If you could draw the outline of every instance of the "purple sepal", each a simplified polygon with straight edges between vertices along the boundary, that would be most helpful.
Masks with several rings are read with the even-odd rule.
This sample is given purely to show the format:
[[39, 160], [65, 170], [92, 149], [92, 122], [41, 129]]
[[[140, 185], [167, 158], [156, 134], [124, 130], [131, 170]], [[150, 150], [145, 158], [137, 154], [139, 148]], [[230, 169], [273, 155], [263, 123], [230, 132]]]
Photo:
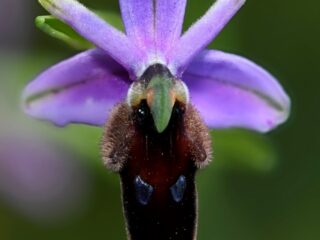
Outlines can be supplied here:
[[48, 120], [60, 126], [63, 126], [70, 123], [81, 123], [101, 126], [105, 124], [110, 111], [116, 103], [124, 100], [130, 83], [129, 77], [125, 69], [102, 51], [98, 49], [89, 50], [57, 64], [42, 73], [25, 88], [23, 95], [23, 107], [26, 113], [36, 118], [41, 119]]
[[198, 55], [190, 65], [183, 76], [183, 79], [188, 85], [190, 92], [191, 101], [201, 113], [209, 127], [216, 128], [223, 128], [238, 127], [251, 129], [263, 132], [269, 131], [285, 121], [288, 117], [290, 110], [290, 100], [281, 86], [274, 77], [262, 68], [254, 63], [242, 57], [231, 54], [220, 52], [222, 51], [207, 50]]

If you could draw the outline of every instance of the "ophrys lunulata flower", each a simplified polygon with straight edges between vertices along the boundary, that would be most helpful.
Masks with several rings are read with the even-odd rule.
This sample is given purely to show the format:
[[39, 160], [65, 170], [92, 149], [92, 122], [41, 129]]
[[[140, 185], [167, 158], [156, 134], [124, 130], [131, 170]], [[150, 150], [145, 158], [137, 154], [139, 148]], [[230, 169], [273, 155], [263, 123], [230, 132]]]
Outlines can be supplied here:
[[123, 191], [123, 200], [129, 235], [133, 239], [194, 239], [196, 235], [196, 195], [194, 177], [197, 169], [207, 165], [211, 157], [211, 145], [207, 127], [214, 128], [241, 127], [265, 132], [273, 128], [287, 119], [290, 105], [289, 99], [277, 81], [266, 71], [247, 59], [220, 51], [204, 49], [216, 36], [243, 4], [244, 0], [219, 0], [186, 32], [181, 34], [186, 0], [121, 0], [120, 5], [126, 32], [122, 33], [102, 20], [75, 0], [40, 0], [41, 4], [55, 16], [67, 23], [76, 31], [95, 45], [95, 49], [89, 50], [54, 66], [43, 73], [27, 87], [24, 94], [25, 110], [34, 117], [49, 120], [61, 126], [71, 123], [83, 123], [92, 125], [105, 126], [101, 149], [103, 158], [108, 168], [120, 173]]

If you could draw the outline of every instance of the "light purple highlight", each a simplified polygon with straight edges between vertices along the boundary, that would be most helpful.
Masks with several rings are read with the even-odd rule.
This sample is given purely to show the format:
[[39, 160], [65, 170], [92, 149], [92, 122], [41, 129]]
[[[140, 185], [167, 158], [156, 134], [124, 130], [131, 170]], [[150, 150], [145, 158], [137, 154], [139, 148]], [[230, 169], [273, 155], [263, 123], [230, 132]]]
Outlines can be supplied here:
[[84, 52], [60, 63], [50, 68], [41, 74], [32, 82], [27, 86], [23, 94], [24, 104], [24, 110], [33, 117], [51, 121], [60, 126], [63, 126], [69, 123], [82, 123], [101, 126], [106, 122], [109, 112], [116, 103], [124, 100], [129, 86], [130, 82], [127, 72], [117, 63], [98, 49]]
[[206, 12], [206, 14], [190, 27], [186, 33], [181, 37], [179, 41], [175, 46], [171, 53], [170, 60], [171, 69], [175, 70], [175, 74], [179, 76], [185, 69], [190, 61], [214, 39], [237, 12], [243, 4], [244, 4], [245, 0], [217, 0], [213, 6]]
[[138, 71], [139, 65], [139, 59], [142, 58], [141, 54], [137, 47], [133, 43], [125, 34], [116, 29], [89, 10], [77, 1], [73, 0], [41, 0], [43, 6], [52, 14], [68, 24], [76, 31], [85, 38], [87, 39], [97, 46], [104, 50], [115, 60], [128, 70], [132, 74]]
[[286, 120], [290, 111], [290, 100], [278, 82], [266, 71], [252, 62], [242, 57], [217, 51], [212, 50], [210, 51], [205, 51], [196, 58], [191, 64], [183, 76], [183, 79], [189, 87], [191, 100], [196, 106], [201, 113], [209, 127], [216, 128], [243, 127], [263, 132], [268, 131]]

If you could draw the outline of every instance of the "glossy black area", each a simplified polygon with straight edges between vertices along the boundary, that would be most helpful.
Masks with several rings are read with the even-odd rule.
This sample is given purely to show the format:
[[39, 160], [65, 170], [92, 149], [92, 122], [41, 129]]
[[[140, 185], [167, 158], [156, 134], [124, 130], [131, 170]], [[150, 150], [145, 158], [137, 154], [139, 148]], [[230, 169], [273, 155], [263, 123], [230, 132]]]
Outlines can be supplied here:
[[[140, 104], [138, 106], [132, 113], [132, 118], [135, 123], [137, 128], [144, 133], [154, 137], [158, 137], [158, 132], [157, 132], [155, 127], [153, 118], [149, 108], [147, 104], [146, 100], [142, 100]], [[167, 132], [160, 135], [165, 135], [169, 132], [176, 128], [178, 122], [182, 121], [185, 111], [185, 107], [181, 104], [178, 102], [176, 102], [172, 110], [172, 113], [170, 121], [168, 125], [168, 128], [164, 131]]]
[[174, 201], [178, 203], [182, 201], [186, 190], [187, 184], [187, 182], [185, 176], [181, 175], [178, 179], [177, 181], [170, 189], [171, 194]]
[[134, 183], [136, 194], [136, 200], [142, 205], [147, 205], [149, 202], [153, 192], [153, 187], [142, 180], [140, 176], [137, 176], [135, 179]]
[[149, 108], [147, 104], [146, 100], [143, 100], [135, 110], [133, 113], [133, 118], [136, 123], [137, 124], [141, 127], [143, 127], [153, 125], [153, 119]]

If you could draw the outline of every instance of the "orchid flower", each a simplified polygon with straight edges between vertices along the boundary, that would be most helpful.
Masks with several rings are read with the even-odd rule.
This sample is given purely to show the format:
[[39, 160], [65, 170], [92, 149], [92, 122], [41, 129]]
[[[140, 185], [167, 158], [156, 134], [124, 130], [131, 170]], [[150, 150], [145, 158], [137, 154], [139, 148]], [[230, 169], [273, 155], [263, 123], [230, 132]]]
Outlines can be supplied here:
[[[281, 86], [273, 76], [261, 67], [246, 58], [216, 50], [205, 50], [206, 46], [215, 38], [244, 3], [244, 0], [217, 0], [202, 17], [183, 34], [182, 27], [187, 0], [120, 0], [121, 13], [125, 28], [125, 33], [116, 29], [75, 0], [38, 0], [42, 5], [53, 15], [69, 25], [82, 36], [95, 45], [94, 49], [87, 50], [56, 65], [43, 72], [27, 86], [23, 94], [24, 110], [33, 117], [50, 121], [59, 126], [64, 126], [71, 123], [79, 123], [100, 126], [106, 125], [103, 140], [102, 155], [107, 166], [121, 175], [125, 213], [131, 239], [196, 239], [196, 198], [194, 182], [195, 169], [207, 165], [211, 156], [211, 145], [206, 128], [226, 128], [237, 127], [267, 132], [285, 121], [288, 117], [290, 109], [290, 100]], [[164, 158], [178, 160], [178, 166], [171, 162], [162, 164]], [[151, 155], [156, 165], [138, 159], [149, 159]], [[168, 219], [169, 214], [179, 216]], [[167, 227], [158, 227], [159, 222]]]

